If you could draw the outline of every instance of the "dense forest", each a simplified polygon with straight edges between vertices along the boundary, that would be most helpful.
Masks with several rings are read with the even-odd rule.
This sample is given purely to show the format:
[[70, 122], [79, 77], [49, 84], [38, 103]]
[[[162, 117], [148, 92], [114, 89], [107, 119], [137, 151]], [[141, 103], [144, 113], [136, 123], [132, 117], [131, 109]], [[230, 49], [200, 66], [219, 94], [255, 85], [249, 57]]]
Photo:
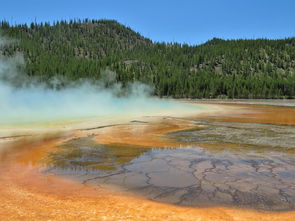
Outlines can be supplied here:
[[116, 81], [121, 82], [124, 87], [128, 82], [139, 81], [154, 87], [154, 94], [161, 97], [166, 96], [178, 98], [295, 98], [295, 38], [276, 40], [259, 39], [255, 40], [224, 40], [215, 38], [201, 45], [190, 46], [186, 44], [153, 42], [128, 28], [112, 20], [85, 20], [58, 21], [52, 24], [46, 23], [39, 23], [12, 25], [5, 21], [1, 21], [0, 34], [7, 38], [14, 39], [16, 43], [7, 45], [0, 49], [0, 56], [10, 56], [16, 53], [20, 52], [24, 55], [26, 62], [23, 73], [32, 78], [36, 78], [41, 82], [50, 82], [55, 78], [63, 79], [63, 84], [83, 78], [98, 80], [102, 77], [102, 71], [109, 70], [116, 72]]

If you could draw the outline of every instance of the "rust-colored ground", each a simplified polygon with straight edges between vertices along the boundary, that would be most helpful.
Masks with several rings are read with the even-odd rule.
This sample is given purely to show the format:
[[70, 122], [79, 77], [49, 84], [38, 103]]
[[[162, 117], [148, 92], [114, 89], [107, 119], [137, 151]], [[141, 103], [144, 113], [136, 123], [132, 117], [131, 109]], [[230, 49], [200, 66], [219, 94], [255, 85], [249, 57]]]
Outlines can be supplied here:
[[229, 104], [223, 103], [222, 106], [226, 107], [230, 107], [235, 109], [235, 111], [227, 112], [221, 112], [220, 114], [206, 115], [196, 117], [196, 119], [213, 120], [217, 121], [234, 122], [252, 122], [261, 123], [274, 124], [291, 125], [295, 125], [295, 108], [293, 107], [269, 106], [271, 105], [256, 105], [234, 104]]
[[152, 202], [145, 200], [112, 192], [104, 189], [85, 186], [66, 180], [60, 178], [44, 176], [34, 169], [29, 167], [11, 167], [3, 172], [0, 179], [1, 191], [0, 189], [1, 201], [0, 213], [1, 220], [205, 220], [212, 220], [216, 221], [227, 220], [259, 220], [263, 221], [270, 220], [294, 220], [295, 212], [277, 213], [267, 213], [226, 208], [185, 208]]
[[[274, 220], [285, 220], [291, 221], [295, 220], [295, 211], [276, 213], [230, 208], [187, 208], [153, 202], [135, 197], [92, 186], [85, 186], [59, 177], [47, 176], [38, 171], [43, 166], [38, 161], [45, 156], [47, 151], [53, 151], [55, 146], [70, 138], [95, 134], [97, 142], [104, 144], [126, 144], [164, 147], [181, 145], [180, 143], [166, 137], [164, 133], [186, 129], [193, 127], [189, 122], [182, 120], [163, 119], [157, 122], [137, 123], [82, 132], [78, 131], [72, 134], [60, 135], [56, 138], [52, 136], [32, 140], [28, 139], [21, 143], [21, 141], [0, 153], [0, 220], [205, 220], [241, 220], [257, 220], [261, 221]], [[263, 106], [231, 105], [231, 112], [229, 116], [223, 112], [221, 116], [204, 116], [195, 118], [220, 120], [225, 121], [257, 122], [295, 125], [294, 108], [287, 108]]]
[[164, 135], [167, 133], [172, 132], [189, 129], [194, 126], [187, 121], [171, 119], [164, 118], [156, 122], [151, 122], [141, 123], [126, 125], [122, 125], [114, 127], [105, 128], [104, 130], [100, 130], [95, 138], [96, 142], [102, 144], [108, 144], [112, 145], [121, 144], [125, 144], [137, 146], [158, 147], [180, 147], [181, 143]]

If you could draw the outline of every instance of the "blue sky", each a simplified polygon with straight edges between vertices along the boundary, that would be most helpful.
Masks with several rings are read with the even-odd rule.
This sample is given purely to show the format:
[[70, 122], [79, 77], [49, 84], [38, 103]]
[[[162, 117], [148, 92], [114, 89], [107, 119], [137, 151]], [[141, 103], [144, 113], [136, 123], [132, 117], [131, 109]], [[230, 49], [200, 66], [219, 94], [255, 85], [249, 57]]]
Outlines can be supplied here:
[[14, 24], [35, 21], [39, 22], [44, 21], [53, 21], [61, 19], [79, 18], [114, 19], [125, 25], [129, 26], [143, 35], [150, 38], [155, 41], [175, 42], [193, 44], [197, 44], [202, 43], [214, 37], [218, 37], [226, 39], [247, 38], [270, 38], [274, 39], [295, 36], [295, 0], [183, 0], [81, 0], [0, 0], [0, 19], [5, 19]]

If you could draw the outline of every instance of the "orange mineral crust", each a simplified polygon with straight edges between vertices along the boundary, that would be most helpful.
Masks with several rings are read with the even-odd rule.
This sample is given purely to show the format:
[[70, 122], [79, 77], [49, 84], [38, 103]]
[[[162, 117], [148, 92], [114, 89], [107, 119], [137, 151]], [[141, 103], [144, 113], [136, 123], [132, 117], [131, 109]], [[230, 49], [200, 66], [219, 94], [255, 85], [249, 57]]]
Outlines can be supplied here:
[[0, 183], [1, 187], [0, 192], [1, 199], [0, 216], [0, 220], [205, 220], [212, 220], [216, 221], [220, 220], [256, 220], [265, 221], [272, 220], [293, 221], [295, 217], [295, 212], [284, 212], [280, 213], [262, 212], [229, 208], [187, 208], [152, 202], [138, 198], [117, 193], [97, 187], [88, 186], [84, 186], [71, 181], [56, 177], [45, 176], [40, 174], [34, 167], [12, 166], [10, 167], [1, 167], [1, 174]]
[[41, 172], [43, 168], [43, 161], [49, 152], [55, 152], [57, 146], [71, 139], [92, 135], [97, 143], [112, 145], [119, 144], [127, 145], [153, 147], [181, 147], [182, 143], [167, 136], [166, 133], [184, 130], [189, 130], [198, 126], [191, 123], [190, 119], [198, 119], [245, 122], [254, 122], [295, 125], [294, 108], [244, 105], [220, 105], [221, 109], [225, 106], [230, 106], [230, 115], [225, 111], [208, 115], [198, 116], [186, 120], [182, 119], [158, 118], [150, 121], [132, 122], [127, 124], [90, 130], [74, 130], [65, 134], [48, 135], [34, 139], [21, 139], [0, 151], [0, 220], [194, 220], [231, 221], [235, 220], [244, 221], [252, 220], [265, 221], [295, 221], [295, 211], [275, 212], [260, 211], [236, 208], [220, 207], [205, 207], [201, 208], [183, 207], [150, 201], [133, 195], [124, 194], [120, 192], [95, 185], [85, 185], [75, 181]]
[[253, 105], [239, 104], [235, 104], [229, 103], [231, 104], [221, 104], [221, 106], [233, 108], [233, 111], [229, 112], [221, 112], [218, 115], [214, 114], [210, 115], [207, 114], [196, 117], [195, 119], [211, 120], [229, 122], [247, 122], [264, 123], [268, 124], [287, 125], [295, 125], [295, 108], [293, 107], [274, 106], [268, 105]]
[[122, 125], [113, 127], [105, 128], [101, 130], [96, 134], [98, 134], [95, 138], [96, 142], [102, 144], [125, 144], [137, 146], [158, 147], [180, 147], [182, 144], [164, 135], [167, 133], [190, 129], [194, 127], [190, 122], [181, 120], [168, 119], [164, 118], [157, 122], [146, 122], [126, 125]]

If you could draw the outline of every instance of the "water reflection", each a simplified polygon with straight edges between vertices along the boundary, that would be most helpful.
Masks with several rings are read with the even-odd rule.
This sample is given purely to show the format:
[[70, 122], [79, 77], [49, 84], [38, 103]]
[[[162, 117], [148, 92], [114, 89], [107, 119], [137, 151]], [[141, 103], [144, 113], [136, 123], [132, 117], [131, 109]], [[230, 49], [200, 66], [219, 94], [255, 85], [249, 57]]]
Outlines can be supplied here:
[[43, 172], [66, 176], [76, 179], [83, 183], [99, 185], [113, 186], [127, 192], [137, 194], [152, 200], [186, 206], [233, 206], [275, 211], [295, 209], [295, 159], [293, 154], [288, 154], [278, 151], [269, 151], [259, 152], [254, 150], [242, 151], [230, 149], [218, 151], [212, 151], [195, 146], [190, 146], [186, 148], [172, 149], [163, 149], [126, 146], [104, 146], [96, 144], [89, 137], [71, 141], [59, 147], [60, 151], [50, 154], [47, 160], [48, 168]]

